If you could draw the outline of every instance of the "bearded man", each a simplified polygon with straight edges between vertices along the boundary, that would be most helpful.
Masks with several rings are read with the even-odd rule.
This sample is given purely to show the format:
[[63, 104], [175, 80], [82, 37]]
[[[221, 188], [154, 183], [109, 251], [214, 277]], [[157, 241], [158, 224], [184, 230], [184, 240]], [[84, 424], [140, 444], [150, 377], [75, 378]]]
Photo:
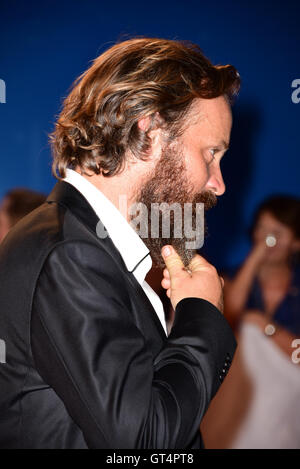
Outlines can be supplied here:
[[[75, 83], [65, 102], [51, 139], [54, 159], [52, 169], [59, 180], [46, 202], [12, 229], [0, 248], [0, 335], [6, 346], [6, 362], [0, 365], [0, 448], [203, 448], [199, 428], [200, 422], [229, 369], [237, 345], [231, 330], [222, 313], [222, 281], [215, 268], [196, 252], [197, 246], [188, 247], [186, 235], [176, 236], [176, 216], [168, 238], [161, 235], [142, 237], [132, 222], [132, 212], [121, 210], [120, 199], [126, 199], [128, 208], [137, 203], [147, 208], [147, 218], [141, 221], [151, 229], [151, 204], [192, 204], [191, 219], [196, 220], [196, 204], [203, 204], [206, 209], [212, 207], [225, 190], [219, 163], [228, 147], [232, 122], [230, 102], [239, 89], [239, 76], [233, 66], [213, 66], [196, 45], [163, 39], [139, 38], [117, 44], [98, 57], [93, 64]], [[175, 319], [171, 332], [167, 335], [161, 301], [144, 279], [152, 264], [151, 256], [156, 263], [165, 263], [163, 285], [175, 311]]]

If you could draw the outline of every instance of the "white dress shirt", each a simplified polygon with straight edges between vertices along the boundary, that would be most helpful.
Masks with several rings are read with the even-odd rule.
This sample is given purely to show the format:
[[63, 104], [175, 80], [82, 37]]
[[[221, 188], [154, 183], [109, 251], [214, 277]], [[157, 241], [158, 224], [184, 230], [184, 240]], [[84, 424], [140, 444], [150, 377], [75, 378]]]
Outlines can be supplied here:
[[148, 249], [145, 244], [137, 233], [122, 214], [116, 207], [102, 192], [86, 179], [74, 170], [67, 169], [64, 181], [74, 186], [85, 198], [91, 206], [106, 229], [109, 236], [122, 257], [129, 272], [133, 272], [133, 274], [145, 292], [158, 316], [167, 335], [167, 331], [164, 312], [162, 303], [159, 297], [145, 280], [145, 278], [152, 266], [152, 260]]

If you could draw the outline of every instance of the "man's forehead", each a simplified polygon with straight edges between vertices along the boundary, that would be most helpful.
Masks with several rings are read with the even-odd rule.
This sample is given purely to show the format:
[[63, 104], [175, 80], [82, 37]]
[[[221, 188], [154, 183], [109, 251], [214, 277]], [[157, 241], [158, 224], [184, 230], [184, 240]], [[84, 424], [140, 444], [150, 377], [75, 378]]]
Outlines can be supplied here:
[[196, 99], [191, 108], [188, 118], [188, 124], [187, 128], [195, 135], [198, 134], [201, 139], [201, 136], [214, 140], [213, 144], [221, 147], [227, 149], [229, 145], [229, 139], [232, 123], [232, 114], [230, 105], [224, 97], [218, 97], [220, 98], [206, 99], [202, 99], [200, 98]]
[[220, 96], [216, 98], [207, 99], [201, 98], [196, 98], [191, 106], [190, 111], [190, 117], [195, 119], [199, 121], [206, 119], [213, 114], [213, 115], [218, 116], [226, 115], [226, 117], [232, 117], [231, 107], [226, 96]]

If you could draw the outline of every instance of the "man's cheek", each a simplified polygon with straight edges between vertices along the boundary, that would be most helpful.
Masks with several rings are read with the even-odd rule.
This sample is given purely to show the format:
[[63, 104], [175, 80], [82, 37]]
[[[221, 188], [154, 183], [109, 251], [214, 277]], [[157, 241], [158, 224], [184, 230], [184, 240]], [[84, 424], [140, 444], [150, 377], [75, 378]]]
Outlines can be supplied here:
[[197, 164], [189, 173], [188, 180], [190, 187], [193, 191], [194, 195], [200, 193], [204, 190], [209, 180], [209, 174], [207, 170], [205, 165], [201, 165]]

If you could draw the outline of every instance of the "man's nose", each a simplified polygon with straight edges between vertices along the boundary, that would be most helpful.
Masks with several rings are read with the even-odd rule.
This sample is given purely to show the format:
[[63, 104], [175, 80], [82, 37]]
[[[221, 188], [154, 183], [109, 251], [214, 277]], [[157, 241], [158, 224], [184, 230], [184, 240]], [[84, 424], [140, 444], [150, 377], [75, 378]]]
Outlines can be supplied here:
[[220, 168], [215, 168], [211, 172], [205, 188], [215, 193], [216, 196], [220, 196], [224, 194], [226, 189], [226, 188]]

